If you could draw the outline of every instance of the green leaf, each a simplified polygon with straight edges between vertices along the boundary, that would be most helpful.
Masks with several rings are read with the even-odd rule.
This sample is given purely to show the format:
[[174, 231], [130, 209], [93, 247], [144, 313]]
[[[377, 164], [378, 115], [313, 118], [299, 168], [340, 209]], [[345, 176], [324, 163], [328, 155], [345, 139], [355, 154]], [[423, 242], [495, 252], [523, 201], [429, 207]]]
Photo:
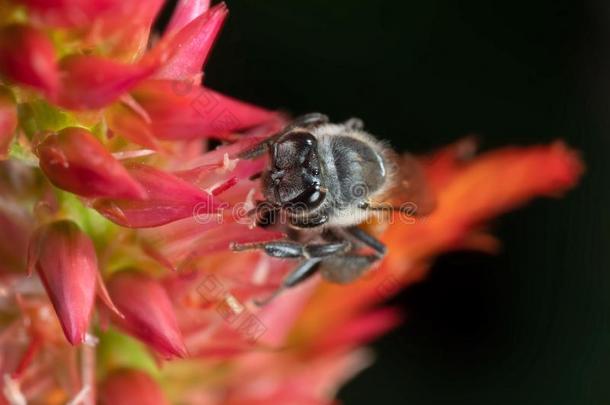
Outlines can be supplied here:
[[141, 370], [150, 374], [155, 378], [159, 378], [160, 372], [153, 357], [145, 345], [135, 339], [121, 333], [115, 329], [109, 328], [105, 333], [101, 333], [98, 348], [98, 363], [99, 373], [103, 375], [104, 373], [114, 369], [126, 367]]
[[50, 104], [43, 100], [33, 100], [19, 105], [18, 110], [20, 126], [31, 139], [34, 134], [43, 131], [57, 131], [70, 126], [81, 126], [73, 115], [68, 112]]
[[38, 159], [32, 152], [29, 148], [24, 148], [15, 138], [11, 143], [9, 150], [9, 157], [13, 159], [19, 160], [23, 163], [29, 166], [38, 167]]
[[81, 228], [85, 232], [91, 237], [95, 245], [99, 246], [107, 244], [116, 234], [119, 230], [118, 226], [113, 223], [94, 210], [88, 207], [75, 195], [71, 193], [63, 191], [59, 191], [58, 197], [60, 201], [62, 210], [66, 216], [76, 222]]

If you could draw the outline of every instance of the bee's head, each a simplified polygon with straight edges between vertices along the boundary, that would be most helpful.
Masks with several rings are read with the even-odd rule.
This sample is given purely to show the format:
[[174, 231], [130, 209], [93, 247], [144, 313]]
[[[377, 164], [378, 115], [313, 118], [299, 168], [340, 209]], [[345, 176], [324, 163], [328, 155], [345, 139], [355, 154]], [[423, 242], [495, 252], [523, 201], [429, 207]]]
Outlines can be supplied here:
[[326, 196], [321, 179], [321, 169], [318, 151], [318, 142], [311, 132], [300, 129], [296, 129], [281, 136], [270, 148], [271, 160], [269, 171], [265, 174], [264, 185], [266, 197], [272, 203], [286, 209], [304, 212], [310, 211], [320, 206]]

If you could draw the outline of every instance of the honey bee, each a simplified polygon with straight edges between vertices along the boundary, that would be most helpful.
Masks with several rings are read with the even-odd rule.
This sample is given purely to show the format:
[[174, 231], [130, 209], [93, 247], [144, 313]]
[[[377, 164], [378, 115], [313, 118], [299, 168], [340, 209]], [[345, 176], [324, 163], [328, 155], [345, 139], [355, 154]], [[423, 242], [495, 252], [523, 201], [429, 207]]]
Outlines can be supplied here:
[[[348, 283], [358, 278], [386, 255], [386, 246], [376, 238], [358, 226], [373, 216], [406, 208], [380, 203], [389, 190], [396, 187], [398, 166], [395, 154], [387, 145], [365, 131], [362, 120], [353, 118], [343, 123], [330, 123], [328, 117], [319, 113], [311, 113], [298, 118], [280, 132], [241, 154], [241, 159], [255, 159], [269, 152], [269, 165], [260, 175], [265, 201], [259, 201], [254, 211], [257, 225], [265, 227], [282, 227], [288, 235], [287, 239], [260, 243], [232, 244], [233, 251], [260, 249], [272, 257], [298, 260], [298, 264], [285, 278], [278, 292], [286, 288], [293, 287], [319, 271], [324, 279], [337, 283]], [[415, 204], [407, 207], [413, 215]]]

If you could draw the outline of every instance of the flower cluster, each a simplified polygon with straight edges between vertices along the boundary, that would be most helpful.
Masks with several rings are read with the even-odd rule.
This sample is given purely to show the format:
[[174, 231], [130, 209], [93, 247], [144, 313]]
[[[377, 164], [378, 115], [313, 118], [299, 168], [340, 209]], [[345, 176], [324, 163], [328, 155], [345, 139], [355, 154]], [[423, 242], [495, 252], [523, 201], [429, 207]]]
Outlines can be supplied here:
[[[163, 4], [162, 0], [14, 0], [0, 4], [0, 309], [0, 404], [124, 403], [155, 404], [331, 404], [339, 386], [372, 360], [362, 345], [396, 325], [400, 318], [394, 309], [373, 307], [424, 275], [431, 258], [445, 251], [466, 247], [493, 251], [498, 244], [482, 227], [486, 220], [537, 195], [553, 196], [575, 185], [582, 169], [578, 157], [561, 143], [527, 148], [509, 148], [472, 158], [472, 141], [464, 140], [423, 158], [403, 158], [399, 165], [405, 174], [417, 170], [426, 183], [425, 197], [435, 209], [423, 219], [364, 224], [390, 247], [384, 263], [357, 282], [346, 287], [328, 284], [315, 277], [261, 308], [252, 302], [273, 292], [293, 264], [253, 252], [231, 253], [230, 244], [280, 239], [285, 234], [253, 227], [234, 211], [248, 211], [261, 195], [255, 175], [265, 168], [267, 158], [240, 160], [238, 154], [279, 130], [286, 122], [280, 114], [228, 97], [202, 85], [202, 69], [228, 12], [224, 3], [211, 7], [207, 0], [179, 0], [166, 30], [158, 37], [151, 35], [154, 20]], [[409, 187], [402, 181], [391, 196], [393, 205], [410, 204]], [[205, 147], [210, 137], [224, 142], [215, 150]]]

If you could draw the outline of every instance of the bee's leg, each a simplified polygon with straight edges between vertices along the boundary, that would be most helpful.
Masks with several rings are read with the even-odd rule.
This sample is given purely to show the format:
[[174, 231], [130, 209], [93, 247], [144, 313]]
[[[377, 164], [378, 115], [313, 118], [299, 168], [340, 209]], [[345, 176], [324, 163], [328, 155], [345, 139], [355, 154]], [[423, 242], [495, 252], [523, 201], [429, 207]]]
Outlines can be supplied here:
[[325, 115], [320, 113], [310, 113], [298, 117], [281, 131], [277, 133], [248, 149], [242, 152], [237, 156], [241, 159], [254, 159], [263, 155], [268, 149], [278, 138], [296, 128], [311, 128], [329, 122], [329, 118]]
[[253, 213], [254, 213], [255, 217], [256, 225], [260, 227], [265, 228], [275, 224], [277, 221], [278, 215], [280, 212], [278, 207], [272, 205], [265, 201], [258, 201]]
[[234, 244], [231, 247], [233, 251], [242, 251], [256, 249], [263, 249], [268, 256], [279, 258], [293, 258], [318, 259], [347, 252], [351, 249], [351, 244], [347, 241], [341, 241], [309, 244], [305, 244], [293, 241], [283, 240], [278, 241], [273, 241], [256, 243]]
[[347, 254], [345, 255], [339, 255], [327, 258], [322, 261], [320, 268], [320, 272], [323, 278], [328, 281], [340, 284], [347, 284], [357, 279], [375, 263], [381, 258], [377, 255], [373, 254], [366, 255], [354, 254]]
[[318, 270], [321, 259], [317, 258], [309, 259], [302, 262], [285, 277], [282, 283], [283, 288], [288, 288], [296, 286], [310, 277]]
[[359, 277], [374, 264], [384, 257], [387, 249], [385, 245], [376, 238], [357, 226], [334, 231], [339, 235], [343, 234], [348, 237], [368, 247], [373, 250], [373, 254], [362, 254], [350, 252], [346, 254], [329, 257], [323, 260], [321, 266], [320, 271], [323, 278], [328, 281], [343, 284], [350, 283]]
[[318, 270], [321, 259], [317, 258], [305, 260], [302, 262], [285, 277], [280, 287], [263, 300], [256, 300], [255, 303], [260, 306], [267, 304], [274, 298], [278, 296], [284, 290], [295, 286], [306, 280], [317, 272]]
[[378, 259], [382, 258], [385, 254], [387, 249], [385, 245], [380, 241], [376, 238], [357, 226], [346, 228], [345, 232], [356, 240], [360, 242], [374, 250], [376, 254], [375, 255]]
[[[409, 217], [415, 217], [421, 214], [419, 208], [415, 203], [409, 202], [405, 203], [399, 207], [390, 205], [384, 203], [376, 205], [365, 201], [359, 204], [359, 208], [364, 210], [380, 212], [385, 212], [389, 213], [398, 212]], [[424, 212], [428, 212], [427, 210]]]

